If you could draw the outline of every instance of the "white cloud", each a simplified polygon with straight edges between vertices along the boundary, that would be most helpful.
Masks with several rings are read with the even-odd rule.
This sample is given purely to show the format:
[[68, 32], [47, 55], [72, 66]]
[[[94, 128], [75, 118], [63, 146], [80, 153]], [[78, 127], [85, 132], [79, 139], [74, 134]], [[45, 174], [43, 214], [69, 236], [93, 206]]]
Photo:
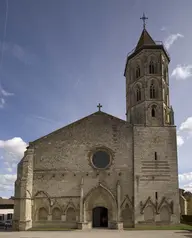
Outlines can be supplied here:
[[179, 174], [179, 181], [181, 182], [185, 182], [192, 181], [192, 172], [187, 173]]
[[192, 192], [192, 182], [190, 182], [190, 183], [183, 186], [183, 188], [185, 191], [189, 191]]
[[2, 156], [4, 160], [4, 164], [7, 171], [12, 172], [15, 167], [16, 169], [17, 164], [22, 158], [26, 149], [27, 145], [28, 144], [19, 137], [15, 137], [9, 140], [0, 140], [0, 149], [2, 149], [4, 153], [3, 152]]
[[183, 38], [184, 36], [181, 34], [179, 33], [175, 33], [177, 34], [172, 34], [167, 37], [164, 42], [165, 45], [168, 50], [174, 42], [179, 38]]
[[179, 80], [179, 79], [184, 80], [192, 76], [192, 65], [187, 65], [181, 66], [183, 65], [178, 65], [172, 72], [171, 76], [174, 77]]
[[5, 99], [1, 97], [0, 98], [0, 108], [4, 108], [5, 103]]
[[[28, 65], [32, 63], [36, 62], [37, 58], [36, 55], [30, 52], [25, 48], [19, 45], [9, 42], [4, 42], [3, 47], [4, 47], [3, 50], [8, 52], [14, 57], [23, 63]], [[2, 50], [2, 42], [0, 42], [0, 47]]]
[[11, 93], [10, 93], [1, 88], [1, 92], [3, 96], [13, 96], [15, 94]]
[[164, 25], [161, 29], [161, 31], [166, 31], [167, 29]]
[[186, 140], [192, 137], [192, 117], [188, 117], [184, 122], [182, 122], [178, 130], [177, 139], [177, 143], [178, 147], [182, 146], [184, 144], [185, 140]]
[[26, 64], [33, 64], [31, 63], [35, 62], [36, 58], [34, 54], [32, 54], [22, 47], [18, 45], [14, 44], [12, 48], [12, 52], [13, 56], [22, 62]]
[[0, 140], [0, 148], [2, 148], [9, 152], [17, 155], [22, 156], [25, 150], [26, 150], [27, 144], [27, 143], [23, 141], [20, 137], [15, 137], [9, 140], [3, 141], [5, 140]]
[[182, 146], [184, 144], [184, 140], [182, 136], [178, 135], [177, 136], [177, 143], [178, 147]]
[[179, 174], [179, 179], [180, 187], [187, 191], [188, 191], [192, 192], [192, 172], [187, 173]]
[[179, 130], [182, 131], [192, 132], [192, 117], [188, 117], [183, 123], [182, 122], [180, 127]]
[[15, 175], [17, 174], [0, 174], [0, 182], [1, 180], [0, 187], [0, 191], [13, 191], [14, 186], [14, 182], [15, 182], [17, 176]]
[[0, 83], [0, 108], [4, 108], [6, 101], [5, 102], [5, 97], [12, 96], [15, 94], [11, 93], [10, 93], [3, 89]]

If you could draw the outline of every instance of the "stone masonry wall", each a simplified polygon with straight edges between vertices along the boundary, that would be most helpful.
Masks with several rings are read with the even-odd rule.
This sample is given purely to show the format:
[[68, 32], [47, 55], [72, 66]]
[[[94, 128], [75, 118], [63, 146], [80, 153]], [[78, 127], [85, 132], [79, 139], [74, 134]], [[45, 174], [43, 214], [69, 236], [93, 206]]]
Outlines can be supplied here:
[[[99, 112], [72, 124], [48, 136], [36, 141], [31, 144], [35, 148], [34, 169], [33, 196], [39, 191], [44, 191], [51, 197], [55, 198], [74, 197], [80, 196], [80, 188], [81, 178], [84, 177], [84, 183], [83, 187], [85, 195], [100, 182], [110, 190], [116, 197], [116, 188], [117, 182], [119, 179], [122, 189], [122, 201], [127, 194], [131, 199], [133, 195], [133, 187], [132, 140], [132, 127], [126, 122], [101, 112]], [[103, 147], [112, 153], [112, 164], [108, 169], [101, 171], [95, 169], [91, 166], [90, 159], [91, 151], [97, 147]]]
[[[158, 201], [158, 205], [164, 196], [168, 202], [173, 201], [173, 214], [171, 219], [173, 223], [179, 223], [179, 201], [178, 178], [177, 151], [176, 140], [176, 127], [139, 127], [134, 126], [134, 176], [135, 180], [134, 185], [135, 205], [135, 221], [136, 225], [139, 221], [143, 221], [143, 216], [141, 213], [141, 206], [140, 201], [144, 204], [149, 196], [154, 204]], [[156, 202], [155, 192], [159, 194]], [[155, 151], [156, 153], [156, 161], [155, 158]]]

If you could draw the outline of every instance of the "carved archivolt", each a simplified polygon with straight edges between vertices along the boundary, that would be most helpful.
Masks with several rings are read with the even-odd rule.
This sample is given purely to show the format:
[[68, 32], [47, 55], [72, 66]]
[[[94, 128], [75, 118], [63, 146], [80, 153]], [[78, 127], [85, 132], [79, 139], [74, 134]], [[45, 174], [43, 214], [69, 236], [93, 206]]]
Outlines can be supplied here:
[[93, 187], [86, 195], [84, 198], [84, 203], [93, 192], [94, 191], [98, 189], [98, 188], [102, 188], [103, 189], [111, 196], [113, 200], [116, 204], [117, 206], [116, 200], [113, 194], [109, 189], [99, 182], [97, 186]]

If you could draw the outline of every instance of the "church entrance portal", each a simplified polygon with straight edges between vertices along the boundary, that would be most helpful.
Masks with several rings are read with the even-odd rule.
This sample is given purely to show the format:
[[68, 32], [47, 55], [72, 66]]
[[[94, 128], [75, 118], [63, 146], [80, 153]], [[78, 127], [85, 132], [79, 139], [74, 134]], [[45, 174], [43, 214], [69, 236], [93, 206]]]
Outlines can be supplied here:
[[108, 209], [104, 207], [97, 207], [93, 209], [93, 227], [108, 227]]

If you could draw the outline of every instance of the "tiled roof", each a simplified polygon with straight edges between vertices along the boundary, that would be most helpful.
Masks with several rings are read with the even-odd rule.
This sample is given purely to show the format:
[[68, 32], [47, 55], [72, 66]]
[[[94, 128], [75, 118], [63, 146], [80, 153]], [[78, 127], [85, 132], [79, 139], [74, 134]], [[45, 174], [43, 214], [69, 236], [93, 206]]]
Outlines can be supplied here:
[[142, 46], [151, 45], [156, 45], [155, 41], [154, 41], [147, 31], [148, 30], [144, 29], [143, 30], [140, 37], [136, 47], [135, 50], [136, 51], [142, 47]]

